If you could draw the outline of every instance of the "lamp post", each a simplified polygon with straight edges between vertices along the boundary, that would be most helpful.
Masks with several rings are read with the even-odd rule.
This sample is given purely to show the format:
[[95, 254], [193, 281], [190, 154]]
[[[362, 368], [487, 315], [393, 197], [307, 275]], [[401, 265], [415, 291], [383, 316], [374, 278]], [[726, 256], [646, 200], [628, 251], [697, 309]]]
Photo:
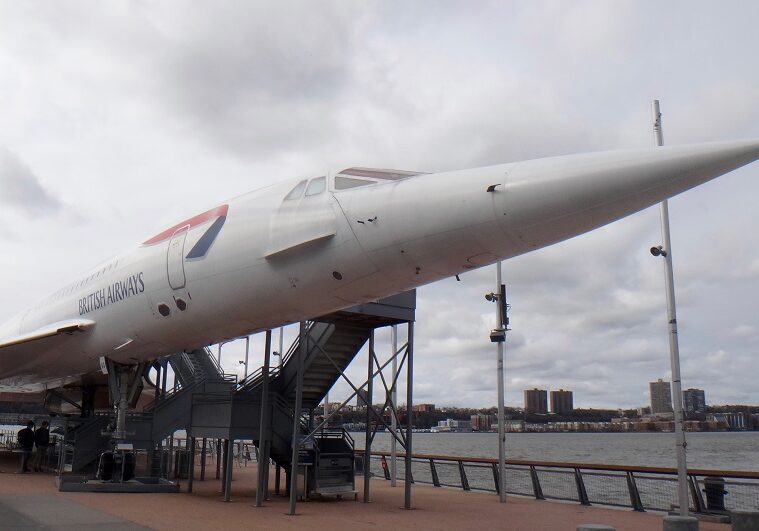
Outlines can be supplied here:
[[232, 338], [234, 339], [230, 339], [224, 340], [218, 343], [218, 348], [217, 359], [219, 367], [221, 367], [221, 353], [222, 347], [223, 345], [234, 341], [239, 338]]
[[[679, 512], [681, 516], [688, 516], [689, 502], [687, 479], [686, 443], [683, 423], [684, 422], [678, 336], [675, 299], [674, 282], [668, 209], [668, 202], [665, 198], [660, 205], [660, 210], [662, 241], [662, 247], [651, 247], [651, 253], [655, 256], [664, 257], [665, 280], [670, 358], [672, 378], [672, 391], [678, 476], [678, 492]], [[658, 99], [651, 102], [654, 125], [654, 140], [658, 147], [663, 145], [660, 108]]]
[[249, 359], [249, 354], [250, 336], [246, 336], [245, 358], [244, 363], [244, 379], [246, 379], [248, 375]]
[[504, 411], [504, 365], [503, 361], [505, 336], [508, 329], [507, 307], [505, 295], [505, 287], [502, 282], [502, 264], [500, 260], [496, 265], [496, 293], [485, 294], [486, 300], [497, 303], [496, 315], [497, 321], [496, 328], [490, 332], [490, 341], [497, 343], [497, 368], [496, 372], [498, 395], [498, 434], [499, 440], [498, 445], [499, 459], [498, 490], [500, 502], [506, 502], [505, 481], [505, 434]]

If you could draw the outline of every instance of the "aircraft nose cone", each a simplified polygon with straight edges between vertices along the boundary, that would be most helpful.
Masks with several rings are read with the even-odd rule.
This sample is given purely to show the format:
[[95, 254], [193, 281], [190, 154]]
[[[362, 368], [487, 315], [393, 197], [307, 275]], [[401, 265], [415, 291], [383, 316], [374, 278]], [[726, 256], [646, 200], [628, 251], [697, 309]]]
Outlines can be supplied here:
[[572, 237], [617, 220], [710, 180], [723, 174], [759, 159], [759, 140], [745, 140], [625, 151], [594, 153], [529, 161], [518, 164], [509, 178], [504, 201], [503, 228], [531, 248], [537, 248]]

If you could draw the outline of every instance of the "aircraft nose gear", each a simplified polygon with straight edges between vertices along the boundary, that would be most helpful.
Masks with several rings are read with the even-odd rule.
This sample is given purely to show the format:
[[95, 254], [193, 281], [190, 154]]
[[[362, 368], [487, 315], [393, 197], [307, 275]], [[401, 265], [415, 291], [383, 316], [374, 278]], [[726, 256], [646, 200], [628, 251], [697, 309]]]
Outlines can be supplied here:
[[143, 387], [143, 378], [149, 366], [146, 361], [135, 365], [119, 364], [107, 358], [101, 358], [101, 363], [108, 375], [109, 395], [116, 412], [116, 421], [114, 429], [109, 433], [114, 441], [123, 441], [130, 435], [126, 433], [126, 413], [128, 408], [134, 408]]

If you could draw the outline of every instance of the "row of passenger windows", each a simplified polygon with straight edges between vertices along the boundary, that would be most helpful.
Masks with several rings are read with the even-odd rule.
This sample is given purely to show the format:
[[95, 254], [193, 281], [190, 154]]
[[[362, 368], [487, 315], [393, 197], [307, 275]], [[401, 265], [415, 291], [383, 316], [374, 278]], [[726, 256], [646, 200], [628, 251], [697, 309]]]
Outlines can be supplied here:
[[81, 280], [61, 289], [49, 297], [55, 300], [71, 293], [75, 290], [80, 289], [101, 276], [110, 271], [118, 266], [118, 261], [114, 260], [86, 278]]

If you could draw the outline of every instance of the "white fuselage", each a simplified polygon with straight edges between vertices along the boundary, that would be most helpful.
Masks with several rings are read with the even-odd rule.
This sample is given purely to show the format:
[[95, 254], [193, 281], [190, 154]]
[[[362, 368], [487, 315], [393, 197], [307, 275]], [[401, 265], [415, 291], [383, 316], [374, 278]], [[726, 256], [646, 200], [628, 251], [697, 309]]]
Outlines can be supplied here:
[[758, 143], [742, 142], [569, 156], [452, 172], [371, 179], [354, 188], [335, 190], [335, 176], [329, 176], [324, 191], [316, 179], [309, 181], [310, 195], [290, 194], [299, 181], [281, 183], [238, 197], [177, 225], [103, 265], [24, 312], [0, 328], [0, 340], [22, 336], [52, 323], [81, 319], [94, 321], [92, 328], [41, 348], [22, 360], [0, 354], [0, 385], [26, 389], [58, 385], [97, 369], [101, 355], [119, 362], [146, 360], [297, 321], [313, 318], [354, 304], [377, 299], [552, 244], [623, 217], [759, 157]]

